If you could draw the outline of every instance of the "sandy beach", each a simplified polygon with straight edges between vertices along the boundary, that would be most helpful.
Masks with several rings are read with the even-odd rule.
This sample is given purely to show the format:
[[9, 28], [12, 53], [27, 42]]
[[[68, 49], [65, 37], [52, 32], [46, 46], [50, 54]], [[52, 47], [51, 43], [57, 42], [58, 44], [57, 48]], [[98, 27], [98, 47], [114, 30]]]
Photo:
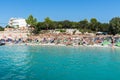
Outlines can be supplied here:
[[[5, 32], [0, 32], [1, 33], [0, 35], [0, 39], [4, 41], [5, 43], [5, 45], [30, 45], [35, 46], [35, 45], [54, 46], [73, 46], [77, 47], [81, 46], [88, 47], [112, 47], [112, 45], [115, 46], [116, 47], [120, 47], [120, 36], [118, 35], [114, 36], [110, 35], [99, 35], [91, 34], [93, 35], [89, 34], [75, 34], [75, 35], [67, 33], [58, 33], [60, 34], [52, 33], [47, 33], [36, 35], [30, 35], [32, 36], [28, 35], [31, 33], [24, 33], [18, 32], [20, 33], [12, 32], [7, 32], [3, 31]], [[113, 45], [112, 41], [114, 38], [114, 45]]]

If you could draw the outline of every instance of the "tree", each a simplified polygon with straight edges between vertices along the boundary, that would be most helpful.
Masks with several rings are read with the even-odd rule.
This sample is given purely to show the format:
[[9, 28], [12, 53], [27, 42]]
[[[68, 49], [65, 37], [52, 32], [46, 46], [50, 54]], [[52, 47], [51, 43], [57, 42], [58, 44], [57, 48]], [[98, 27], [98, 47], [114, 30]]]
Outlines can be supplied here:
[[4, 29], [1, 25], [0, 27], [0, 31], [4, 31]]
[[36, 32], [37, 28], [36, 30], [37, 20], [38, 19], [34, 18], [31, 14], [26, 20], [26, 21], [29, 26], [29, 30], [31, 34]]
[[62, 21], [58, 21], [57, 23], [56, 21], [56, 29], [62, 29], [63, 28]]
[[111, 19], [109, 23], [109, 32], [114, 35], [118, 33], [120, 33], [120, 17], [115, 17]]
[[78, 22], [71, 22], [72, 25], [71, 28], [74, 29], [78, 28]]
[[99, 24], [96, 18], [91, 18], [89, 28], [93, 31], [97, 31], [98, 30], [98, 26]]
[[42, 22], [38, 22], [36, 27], [37, 27], [38, 30], [46, 30], [45, 24]]
[[31, 15], [26, 19], [27, 24], [33, 27], [35, 27], [37, 23], [37, 19], [35, 18]]
[[88, 20], [86, 19], [85, 19], [79, 22], [79, 24], [80, 28], [83, 29], [87, 29], [89, 24]]
[[14, 28], [14, 27], [7, 25], [6, 24], [5, 28]]
[[59, 25], [57, 21], [53, 21], [52, 24], [52, 29], [57, 29]]
[[68, 20], [63, 20], [65, 21], [62, 21], [63, 28], [67, 28], [70, 29], [72, 27], [72, 23]]
[[108, 32], [109, 30], [109, 24], [107, 23], [101, 23], [99, 27], [98, 28], [99, 31], [104, 32]]
[[53, 21], [48, 17], [46, 17], [44, 21], [44, 23], [46, 27], [47, 30], [52, 28], [53, 26]]

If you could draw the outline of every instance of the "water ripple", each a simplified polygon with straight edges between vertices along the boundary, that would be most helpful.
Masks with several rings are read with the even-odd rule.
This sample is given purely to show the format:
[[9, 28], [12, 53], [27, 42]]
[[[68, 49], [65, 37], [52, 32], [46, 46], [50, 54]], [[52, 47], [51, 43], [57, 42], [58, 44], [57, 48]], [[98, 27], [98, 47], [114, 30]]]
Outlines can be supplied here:
[[[110, 48], [105, 49], [103, 48], [87, 48], [79, 47], [81, 48], [69, 47], [56, 47], [42, 46], [44, 47], [38, 46], [2, 46], [4, 47], [0, 47], [0, 80], [90, 80], [88, 79], [95, 80], [119, 80], [120, 68], [120, 56], [119, 49], [115, 49], [113, 50]], [[105, 77], [108, 76], [110, 77]]]

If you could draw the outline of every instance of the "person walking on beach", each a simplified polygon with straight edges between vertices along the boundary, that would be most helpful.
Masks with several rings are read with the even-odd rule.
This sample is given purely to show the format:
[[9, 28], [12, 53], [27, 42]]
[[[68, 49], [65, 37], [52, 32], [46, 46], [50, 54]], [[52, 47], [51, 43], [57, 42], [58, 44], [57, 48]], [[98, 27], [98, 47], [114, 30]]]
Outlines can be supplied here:
[[111, 39], [112, 48], [114, 48], [114, 36], [112, 36]]

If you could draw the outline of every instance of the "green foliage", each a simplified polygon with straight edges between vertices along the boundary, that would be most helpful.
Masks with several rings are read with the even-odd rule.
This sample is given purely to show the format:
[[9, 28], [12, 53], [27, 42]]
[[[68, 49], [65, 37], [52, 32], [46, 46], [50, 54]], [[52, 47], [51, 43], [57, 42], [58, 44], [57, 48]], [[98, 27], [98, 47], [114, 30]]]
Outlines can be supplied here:
[[84, 34], [85, 31], [83, 29], [79, 29], [80, 32]]
[[95, 32], [89, 29], [79, 29], [80, 32], [83, 33], [87, 32], [89, 33], [93, 33]]
[[0, 27], [0, 31], [4, 31], [4, 29], [1, 25]]
[[[116, 17], [110, 20], [109, 24], [107, 23], [101, 23], [95, 18], [91, 18], [89, 22], [87, 19], [82, 20], [78, 22], [68, 21], [70, 20], [58, 21], [54, 21], [52, 20], [48, 17], [47, 16], [44, 20], [44, 22], [37, 22], [37, 19], [35, 18], [31, 15], [26, 20], [28, 24], [34, 27], [34, 30], [32, 32], [36, 34], [40, 34], [38, 33], [42, 30], [55, 30], [57, 29], [61, 32], [65, 32], [67, 31], [63, 29], [76, 29], [81, 30], [79, 31], [83, 33], [86, 32], [90, 32], [88, 33], [93, 32], [99, 32], [97, 31], [103, 32], [107, 32], [113, 34], [120, 34], [120, 18], [118, 17]], [[72, 33], [75, 34], [75, 32]]]
[[46, 30], [51, 29], [53, 29], [54, 25], [52, 20], [48, 17], [46, 18], [45, 18], [44, 22], [46, 29]]
[[109, 32], [109, 24], [107, 23], [101, 23], [99, 27], [98, 26], [98, 31], [107, 32]]
[[79, 28], [82, 29], [87, 29], [89, 25], [89, 23], [87, 19], [80, 21], [79, 24]]
[[31, 26], [36, 26], [37, 22], [37, 19], [32, 16], [31, 14], [26, 20], [27, 24], [29, 24]]
[[[36, 26], [37, 24], [37, 19], [35, 18], [31, 15], [26, 19], [27, 25], [28, 23], [30, 30], [31, 35], [32, 33], [37, 34], [39, 31]], [[34, 29], [33, 30], [33, 28], [34, 28]]]
[[62, 22], [63, 28], [70, 29], [72, 28], [72, 24], [69, 20], [65, 20], [63, 21]]
[[14, 27], [7, 25], [6, 24], [5, 28], [14, 28]]
[[76, 29], [77, 28], [78, 24], [77, 22], [71, 22], [71, 28]]
[[109, 23], [110, 27], [109, 28], [110, 33], [114, 35], [120, 33], [120, 18], [119, 17], [115, 17], [111, 19]]
[[96, 18], [92, 18], [90, 21], [90, 23], [89, 28], [93, 31], [97, 31], [98, 29], [99, 22], [98, 22]]
[[45, 30], [46, 28], [45, 24], [42, 22], [38, 22], [35, 28], [35, 29], [40, 30]]
[[64, 29], [60, 29], [60, 33], [61, 32], [63, 33], [67, 31]]
[[91, 18], [90, 22], [96, 24], [97, 23], [97, 19], [95, 18]]
[[53, 21], [48, 17], [46, 18], [45, 18], [44, 22], [38, 22], [36, 27], [34, 28], [39, 28], [36, 30], [49, 30], [53, 29], [51, 30], [56, 29], [78, 29], [82, 31], [80, 32], [88, 32], [103, 31], [107, 31], [106, 28], [107, 30], [109, 25], [105, 25], [103, 24], [102, 26], [102, 23], [98, 22], [97, 19], [93, 18], [90, 20], [90, 23], [87, 19], [81, 20], [83, 21], [75, 22], [66, 20], [62, 21]]

